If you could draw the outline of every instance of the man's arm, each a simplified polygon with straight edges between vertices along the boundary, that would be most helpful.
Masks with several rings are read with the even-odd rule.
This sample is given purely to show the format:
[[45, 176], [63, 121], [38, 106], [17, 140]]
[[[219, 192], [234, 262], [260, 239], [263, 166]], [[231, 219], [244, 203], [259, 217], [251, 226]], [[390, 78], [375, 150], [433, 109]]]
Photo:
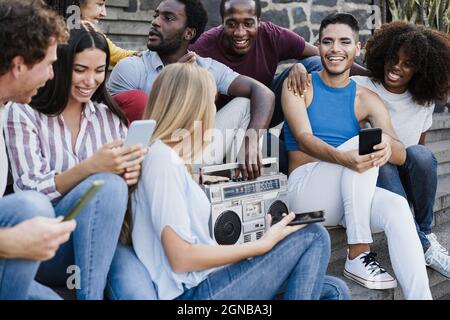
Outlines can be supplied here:
[[[232, 82], [228, 90], [228, 94], [231, 96], [240, 97], [246, 97], [251, 100], [250, 107], [250, 122], [247, 130], [253, 130], [258, 138], [261, 134], [260, 129], [267, 129], [271, 119], [274, 109], [274, 102], [275, 100], [273, 92], [261, 83], [251, 78], [240, 75]], [[245, 150], [245, 164], [241, 164], [241, 170], [245, 178], [253, 179], [259, 177], [261, 166], [259, 156], [259, 145], [257, 139], [252, 139], [248, 140], [247, 135], [245, 141], [241, 149], [246, 146], [248, 146]]]
[[365, 108], [367, 111], [367, 118], [373, 127], [377, 127], [383, 129], [383, 140], [382, 144], [385, 143], [389, 144], [392, 151], [392, 153], [387, 160], [391, 163], [397, 165], [402, 165], [406, 159], [406, 151], [404, 146], [400, 141], [394, 130], [389, 113], [380, 97], [376, 93], [364, 88], [360, 88], [362, 91], [360, 101], [357, 97], [358, 108]]

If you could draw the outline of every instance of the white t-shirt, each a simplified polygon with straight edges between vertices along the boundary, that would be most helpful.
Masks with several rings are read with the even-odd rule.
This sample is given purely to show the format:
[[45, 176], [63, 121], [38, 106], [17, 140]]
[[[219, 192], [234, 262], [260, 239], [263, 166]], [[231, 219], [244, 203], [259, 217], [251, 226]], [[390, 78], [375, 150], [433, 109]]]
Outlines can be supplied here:
[[8, 173], [8, 160], [5, 145], [3, 131], [3, 125], [4, 121], [3, 116], [4, 107], [1, 103], [0, 106], [0, 198], [2, 197], [5, 191], [7, 183]]
[[160, 141], [156, 141], [151, 147], [142, 165], [142, 175], [136, 190], [132, 195], [132, 214], [133, 218], [132, 233], [132, 239], [135, 252], [150, 274], [156, 288], [159, 299], [167, 300], [176, 298], [184, 292], [185, 288], [191, 288], [196, 286], [205, 279], [208, 274], [217, 269], [211, 269], [197, 272], [175, 273], [170, 266], [162, 245], [161, 234], [165, 226], [170, 226], [181, 238], [190, 243], [209, 245], [216, 244], [209, 234], [210, 203], [204, 192], [192, 178], [188, 172], [181, 158], [169, 147]]
[[408, 91], [402, 94], [394, 94], [385, 89], [381, 83], [377, 83], [367, 77], [359, 76], [353, 76], [352, 78], [357, 84], [366, 88], [378, 94], [382, 99], [390, 114], [393, 126], [401, 142], [407, 147], [418, 144], [421, 134], [429, 129], [432, 124], [432, 116], [434, 108], [434, 104], [428, 106], [420, 105], [413, 101], [411, 93]]

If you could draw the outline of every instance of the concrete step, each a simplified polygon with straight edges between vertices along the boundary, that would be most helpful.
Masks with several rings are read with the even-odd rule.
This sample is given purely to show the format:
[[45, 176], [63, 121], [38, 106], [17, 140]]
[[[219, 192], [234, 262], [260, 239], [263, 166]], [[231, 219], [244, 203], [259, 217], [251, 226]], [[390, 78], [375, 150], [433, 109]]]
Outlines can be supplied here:
[[108, 0], [107, 5], [108, 9], [110, 9], [110, 7], [125, 8], [131, 7], [130, 6], [130, 1], [128, 0]]
[[433, 122], [432, 126], [429, 131], [433, 131], [445, 129], [450, 129], [450, 113], [446, 112], [442, 113], [433, 114]]
[[[328, 269], [328, 274], [338, 277], [346, 282], [349, 287], [352, 294], [352, 299], [359, 300], [395, 300], [404, 299], [400, 287], [388, 290], [369, 290], [348, 279], [343, 276], [343, 272], [345, 261], [345, 252], [342, 258], [342, 252], [332, 250], [332, 257]], [[435, 271], [427, 268], [431, 290], [434, 299], [447, 299], [450, 295], [450, 281], [446, 278]], [[381, 233], [374, 236], [374, 242], [371, 246], [373, 251], [377, 253], [378, 262], [392, 275], [394, 275], [388, 255], [387, 243], [384, 234]], [[435, 232], [439, 240], [445, 247], [450, 248], [450, 223], [435, 227], [433, 232]], [[332, 238], [332, 242], [336, 242], [333, 238], [337, 230], [332, 230], [330, 234]], [[344, 230], [340, 230], [340, 233]]]
[[153, 11], [128, 12], [127, 12], [123, 10], [125, 8], [115, 7], [108, 7], [107, 10], [107, 16], [102, 20], [107, 21], [126, 21], [141, 22], [145, 22], [149, 24], [150, 26], [150, 20], [152, 20], [153, 16]]
[[445, 162], [447, 163], [442, 163], [438, 165], [438, 169], [437, 170], [438, 176], [442, 176], [449, 175], [450, 173], [450, 162]]
[[439, 164], [443, 163], [450, 162], [450, 140], [440, 140], [442, 141], [438, 141], [424, 144], [434, 153]]
[[438, 185], [435, 204], [434, 208], [434, 212], [435, 212], [450, 208], [450, 175], [446, 175], [444, 176], [440, 176], [438, 180]]
[[119, 21], [105, 20], [101, 22], [100, 28], [103, 32], [108, 35], [125, 35], [144, 36], [148, 36], [149, 28], [150, 30], [150, 25], [148, 21], [141, 22], [137, 21]]

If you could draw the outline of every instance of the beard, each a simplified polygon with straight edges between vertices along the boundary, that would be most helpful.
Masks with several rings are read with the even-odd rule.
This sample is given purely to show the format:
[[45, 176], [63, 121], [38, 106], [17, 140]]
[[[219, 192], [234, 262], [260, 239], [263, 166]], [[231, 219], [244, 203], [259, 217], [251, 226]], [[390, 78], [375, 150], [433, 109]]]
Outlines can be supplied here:
[[176, 52], [181, 46], [183, 38], [183, 30], [178, 31], [174, 36], [169, 39], [164, 39], [163, 37], [159, 38], [161, 39], [160, 43], [156, 45], [152, 45], [149, 40], [148, 44], [147, 42], [147, 47], [150, 51], [154, 51], [158, 53], [159, 54], [170, 54]]

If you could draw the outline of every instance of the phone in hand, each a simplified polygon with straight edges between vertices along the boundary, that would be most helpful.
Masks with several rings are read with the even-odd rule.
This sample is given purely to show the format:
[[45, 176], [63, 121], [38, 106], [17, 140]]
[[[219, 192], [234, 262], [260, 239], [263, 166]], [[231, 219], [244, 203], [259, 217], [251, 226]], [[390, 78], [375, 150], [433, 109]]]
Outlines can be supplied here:
[[100, 189], [103, 186], [104, 182], [103, 180], [95, 180], [90, 187], [86, 192], [75, 204], [69, 211], [68, 213], [63, 220], [64, 221], [68, 221], [74, 219], [78, 216], [81, 211], [81, 209], [87, 205], [87, 204], [92, 198]]
[[315, 211], [300, 213], [295, 213], [295, 218], [287, 225], [293, 226], [297, 225], [308, 224], [325, 221], [324, 215], [324, 211], [322, 210], [318, 210], [320, 211]]
[[124, 144], [125, 146], [129, 146], [137, 144], [142, 144], [145, 148], [149, 145], [151, 137], [155, 129], [156, 125], [156, 120], [137, 120], [132, 122], [129, 128]]
[[378, 128], [363, 128], [365, 129], [360, 129], [359, 136], [359, 155], [364, 155], [369, 154], [375, 151], [373, 148], [376, 145], [380, 144], [382, 141], [382, 129]]

